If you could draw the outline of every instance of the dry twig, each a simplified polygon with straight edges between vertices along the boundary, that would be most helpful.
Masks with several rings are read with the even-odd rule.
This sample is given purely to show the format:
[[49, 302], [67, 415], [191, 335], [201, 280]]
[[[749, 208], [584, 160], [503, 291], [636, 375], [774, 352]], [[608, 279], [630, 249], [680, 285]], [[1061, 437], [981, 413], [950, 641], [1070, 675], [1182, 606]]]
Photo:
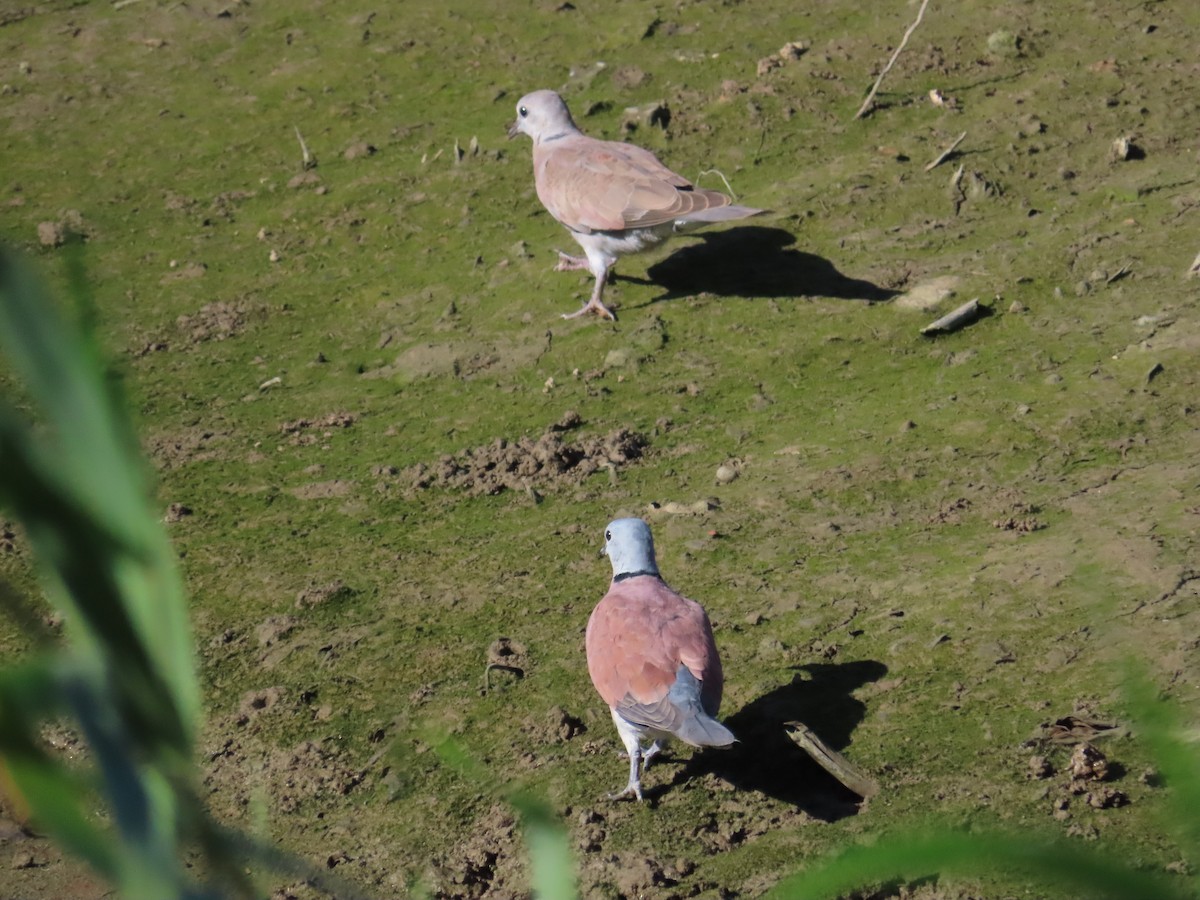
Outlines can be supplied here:
[[975, 298], [962, 305], [946, 315], [921, 329], [921, 334], [928, 335], [954, 331], [959, 329], [988, 313], [987, 309], [980, 304], [979, 299]]
[[737, 197], [725, 175], [721, 171], [714, 168], [714, 169], [705, 170], [700, 172], [697, 181], [706, 175], [715, 174], [722, 180], [727, 191], [730, 195], [734, 202], [737, 202]]
[[899, 45], [888, 62], [880, 73], [864, 102], [855, 115], [854, 119], [863, 118], [872, 108], [874, 99], [883, 79], [894, 64], [907, 43], [911, 35], [921, 22], [929, 0], [922, 0], [916, 19], [905, 32]]
[[967, 132], [964, 131], [944, 150], [931, 162], [925, 166], [924, 171], [928, 172], [935, 168], [951, 156], [960, 143], [965, 139]]
[[294, 125], [294, 130], [302, 151], [302, 166], [303, 170], [308, 170], [315, 167], [315, 160], [311, 154], [307, 145], [298, 127]]
[[844, 756], [826, 745], [814, 732], [802, 723], [797, 721], [783, 723], [791, 740], [808, 753], [812, 759], [850, 790], [867, 800], [880, 792], [878, 783], [849, 762]]

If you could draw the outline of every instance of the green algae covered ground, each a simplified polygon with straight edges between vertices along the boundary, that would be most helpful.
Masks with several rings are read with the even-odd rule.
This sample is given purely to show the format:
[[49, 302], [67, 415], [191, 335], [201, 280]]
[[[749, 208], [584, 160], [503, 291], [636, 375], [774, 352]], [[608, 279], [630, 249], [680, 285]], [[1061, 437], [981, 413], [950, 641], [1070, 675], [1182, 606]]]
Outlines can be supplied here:
[[[56, 283], [60, 234], [84, 232], [104, 338], [125, 383], [189, 588], [208, 718], [199, 764], [214, 813], [381, 896], [508, 897], [527, 893], [527, 863], [512, 815], [494, 788], [443, 763], [434, 748], [448, 735], [493, 775], [546, 797], [569, 829], [585, 897], [750, 897], [839, 848], [932, 821], [973, 828], [999, 824], [1108, 847], [1146, 870], [1188, 871], [1163, 819], [1165, 794], [1119, 687], [1130, 656], [1185, 708], [1197, 699], [1200, 278], [1187, 275], [1200, 246], [1198, 9], [1185, 2], [932, 3], [863, 120], [852, 116], [916, 12], [917, 4], [625, 2], [173, 2], [0, 4], [0, 240], [27, 250]], [[677, 752], [648, 773], [645, 805], [605, 801], [625, 775], [614, 730], [585, 673], [581, 631], [610, 574], [598, 552], [604, 523], [621, 513], [651, 521], [665, 577], [710, 610], [728, 677], [723, 715], [743, 742], [729, 754]], [[550, 271], [570, 239], [536, 202], [527, 141], [504, 141], [517, 97], [541, 86], [560, 90], [588, 133], [648, 146], [680, 173], [773, 212], [623, 262], [608, 294], [620, 321], [562, 320], [591, 290], [586, 275]], [[103, 896], [77, 863], [0, 819], [0, 897]], [[867, 804], [838, 788], [785, 737], [783, 721], [801, 719], [882, 785]], [[1070, 716], [1118, 728], [1094, 743], [1109, 759], [1108, 779], [1072, 789], [1068, 761], [1077, 740], [1047, 741], [1045, 725]], [[1042, 896], [1034, 886], [995, 877], [884, 888], [878, 897]], [[0, 575], [32, 593], [37, 587], [19, 524], [0, 517]], [[927, 322], [977, 296], [991, 313], [952, 335], [922, 337]], [[316, 888], [264, 873], [264, 893], [308, 899]], [[0, 647], [10, 659], [29, 643], [5, 622]], [[964, 131], [950, 159], [927, 168]]]

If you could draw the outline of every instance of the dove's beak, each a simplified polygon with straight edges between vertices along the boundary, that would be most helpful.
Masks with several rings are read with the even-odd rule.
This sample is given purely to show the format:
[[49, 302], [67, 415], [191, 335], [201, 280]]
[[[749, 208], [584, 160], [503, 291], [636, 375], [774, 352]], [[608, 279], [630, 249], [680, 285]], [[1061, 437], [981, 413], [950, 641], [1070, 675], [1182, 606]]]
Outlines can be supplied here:
[[520, 132], [519, 127], [517, 122], [515, 122], [508, 128], [507, 135], [509, 140], [516, 138]]

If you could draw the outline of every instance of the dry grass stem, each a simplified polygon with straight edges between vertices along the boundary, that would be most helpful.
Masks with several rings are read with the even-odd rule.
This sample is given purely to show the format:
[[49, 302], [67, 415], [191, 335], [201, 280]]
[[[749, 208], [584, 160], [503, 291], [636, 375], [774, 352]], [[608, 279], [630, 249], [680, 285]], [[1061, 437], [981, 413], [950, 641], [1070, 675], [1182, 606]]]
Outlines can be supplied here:
[[870, 112], [873, 107], [874, 100], [883, 79], [893, 66], [906, 45], [910, 37], [922, 20], [929, 0], [922, 0], [917, 16], [904, 34], [900, 43], [884, 68], [880, 73], [863, 103], [855, 115], [854, 119], [861, 118]]

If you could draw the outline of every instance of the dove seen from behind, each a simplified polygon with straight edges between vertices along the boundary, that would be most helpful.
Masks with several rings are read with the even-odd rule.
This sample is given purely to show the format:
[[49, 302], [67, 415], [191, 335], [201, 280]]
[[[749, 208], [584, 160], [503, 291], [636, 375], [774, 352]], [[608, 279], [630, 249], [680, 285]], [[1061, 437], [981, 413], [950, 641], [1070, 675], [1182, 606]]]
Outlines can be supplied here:
[[579, 131], [563, 99], [551, 90], [539, 90], [522, 97], [517, 106], [517, 119], [508, 132], [510, 138], [526, 133], [533, 141], [533, 160], [536, 192], [542, 204], [567, 229], [585, 252], [583, 259], [559, 252], [558, 271], [586, 269], [596, 278], [592, 296], [580, 310], [563, 316], [570, 319], [591, 312], [615, 320], [613, 312], [601, 302], [605, 283], [618, 258], [653, 247], [672, 236], [709, 224], [757, 215], [764, 211], [734, 204], [728, 196], [716, 191], [697, 188], [661, 163], [653, 153], [632, 144], [591, 138]]
[[[672, 736], [695, 747], [726, 747], [736, 742], [733, 734], [715, 719], [723, 691], [723, 673], [709, 620], [701, 605], [674, 592], [659, 575], [650, 528], [642, 519], [625, 518], [612, 521], [605, 530], [605, 551], [613, 566], [611, 587], [589, 618], [585, 641], [589, 673], [599, 694], [610, 707], [612, 718], [631, 761], [627, 786], [610, 798], [614, 799], [632, 795], [642, 801], [640, 773]], [[653, 741], [647, 749], [641, 748], [644, 740]]]

